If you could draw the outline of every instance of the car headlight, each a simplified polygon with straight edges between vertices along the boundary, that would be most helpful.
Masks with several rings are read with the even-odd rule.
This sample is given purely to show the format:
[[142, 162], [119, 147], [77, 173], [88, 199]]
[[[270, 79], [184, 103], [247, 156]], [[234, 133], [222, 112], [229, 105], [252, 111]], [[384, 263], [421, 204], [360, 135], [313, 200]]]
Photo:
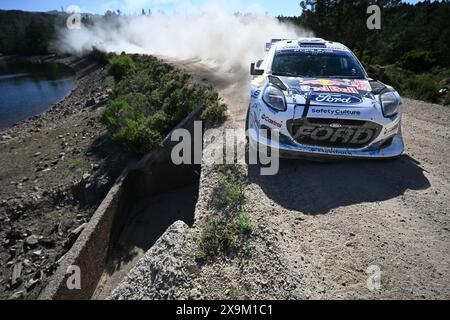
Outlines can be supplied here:
[[398, 113], [401, 102], [400, 98], [393, 92], [387, 92], [380, 95], [380, 102], [382, 107], [383, 113], [385, 117], [390, 117], [395, 115]]
[[286, 101], [285, 97], [282, 91], [276, 87], [271, 85], [269, 85], [265, 90], [263, 95], [263, 99], [266, 104], [272, 108], [278, 111], [286, 111], [287, 108]]

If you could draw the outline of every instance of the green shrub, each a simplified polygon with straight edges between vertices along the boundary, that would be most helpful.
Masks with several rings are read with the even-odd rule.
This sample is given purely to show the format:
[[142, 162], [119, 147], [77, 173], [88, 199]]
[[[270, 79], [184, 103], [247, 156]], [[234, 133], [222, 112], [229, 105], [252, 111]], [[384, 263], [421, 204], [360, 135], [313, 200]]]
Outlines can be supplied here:
[[253, 226], [247, 213], [243, 212], [241, 212], [238, 217], [236, 222], [240, 230], [240, 233], [244, 235], [250, 235], [253, 231]]
[[122, 78], [126, 76], [128, 72], [133, 71], [135, 67], [133, 60], [128, 56], [126, 55], [122, 55], [118, 56], [114, 56], [109, 59], [108, 66], [108, 73], [115, 78], [116, 81], [120, 81]]
[[415, 99], [432, 102], [436, 103], [439, 102], [440, 97], [439, 90], [439, 84], [435, 81], [431, 75], [422, 75], [420, 76], [413, 77], [406, 81], [404, 85], [404, 89], [407, 95]]
[[[107, 108], [103, 111], [102, 119], [112, 133], [113, 138], [122, 144], [126, 150], [139, 154], [144, 154], [160, 146], [163, 140], [172, 129], [194, 110], [201, 106], [213, 106], [206, 110], [215, 110], [209, 113], [214, 114], [206, 117], [207, 121], [219, 122], [220, 112], [216, 111], [219, 101], [218, 93], [210, 86], [195, 84], [190, 83], [190, 76], [181, 71], [150, 56], [126, 56], [122, 55], [110, 58], [109, 70], [121, 79], [116, 82], [114, 90], [117, 98], [109, 102]], [[224, 114], [227, 108], [221, 105]]]
[[198, 259], [203, 260], [211, 259], [221, 254], [226, 254], [237, 253], [240, 249], [244, 248], [253, 230], [253, 226], [247, 214], [241, 213], [238, 217], [232, 220], [228, 220], [225, 218], [211, 218], [206, 224], [204, 228], [200, 239], [199, 250], [197, 256]]
[[413, 50], [415, 51], [410, 51], [404, 54], [400, 59], [399, 65], [403, 68], [409, 70], [413, 71], [416, 73], [422, 73], [428, 71], [434, 67], [438, 65], [438, 60], [433, 52], [429, 51], [419, 51]]
[[246, 180], [244, 172], [242, 172], [241, 167], [237, 165], [224, 165], [219, 167], [219, 187], [216, 191], [214, 200], [219, 206], [234, 207], [238, 206], [244, 198], [245, 194]]
[[218, 124], [221, 124], [226, 118], [227, 105], [219, 102], [220, 101], [216, 101], [206, 106], [201, 116], [201, 119], [205, 122], [207, 126], [214, 126]]
[[102, 65], [106, 65], [108, 63], [110, 56], [110, 54], [106, 53], [107, 52], [101, 50], [94, 46], [93, 45], [92, 50], [89, 55], [90, 58], [96, 61], [100, 64]]

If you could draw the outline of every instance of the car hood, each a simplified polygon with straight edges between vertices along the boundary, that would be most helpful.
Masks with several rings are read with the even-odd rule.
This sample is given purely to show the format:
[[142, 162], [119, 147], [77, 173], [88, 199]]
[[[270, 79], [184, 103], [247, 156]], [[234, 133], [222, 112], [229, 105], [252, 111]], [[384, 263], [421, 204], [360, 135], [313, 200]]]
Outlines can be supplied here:
[[372, 93], [372, 89], [368, 80], [342, 79], [301, 78], [289, 77], [277, 77], [284, 83], [287, 88], [287, 103], [305, 104], [307, 95], [310, 95], [310, 104], [313, 106], [334, 106], [357, 107], [366, 107], [373, 106], [377, 101]]

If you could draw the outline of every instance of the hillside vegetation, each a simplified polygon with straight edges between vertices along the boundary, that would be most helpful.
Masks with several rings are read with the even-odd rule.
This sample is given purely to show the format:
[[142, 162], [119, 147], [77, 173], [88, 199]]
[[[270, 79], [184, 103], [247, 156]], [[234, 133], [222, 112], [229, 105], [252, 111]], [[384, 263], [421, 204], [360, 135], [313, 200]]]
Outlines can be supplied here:
[[166, 135], [179, 123], [194, 110], [201, 106], [205, 107], [202, 118], [208, 126], [214, 125], [224, 120], [227, 107], [220, 100], [217, 92], [210, 85], [192, 83], [190, 76], [182, 71], [151, 56], [127, 55], [123, 54], [119, 56], [112, 55], [109, 59], [108, 66], [109, 73], [115, 77], [116, 83], [114, 91], [116, 98], [110, 101], [107, 107], [103, 112], [102, 119], [111, 131], [113, 139], [121, 143], [127, 151], [138, 154], [144, 154], [160, 147]]

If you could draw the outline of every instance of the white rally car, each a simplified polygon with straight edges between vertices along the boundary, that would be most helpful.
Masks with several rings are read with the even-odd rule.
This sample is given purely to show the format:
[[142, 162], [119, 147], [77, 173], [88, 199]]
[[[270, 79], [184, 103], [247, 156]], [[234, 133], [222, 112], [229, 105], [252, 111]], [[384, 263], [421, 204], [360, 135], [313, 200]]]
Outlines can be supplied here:
[[[315, 38], [302, 38], [295, 40], [274, 40], [266, 45], [267, 52], [265, 58], [251, 65], [251, 73], [254, 77], [251, 88], [251, 102], [249, 107], [246, 126], [248, 130], [248, 137], [254, 145], [264, 145], [279, 149], [281, 157], [316, 156], [320, 158], [328, 156], [337, 157], [366, 158], [392, 158], [401, 155], [405, 149], [401, 131], [401, 121], [403, 107], [400, 95], [392, 88], [370, 78], [354, 54], [344, 45]], [[276, 129], [279, 133], [279, 139], [271, 139], [270, 135], [261, 133]]]

